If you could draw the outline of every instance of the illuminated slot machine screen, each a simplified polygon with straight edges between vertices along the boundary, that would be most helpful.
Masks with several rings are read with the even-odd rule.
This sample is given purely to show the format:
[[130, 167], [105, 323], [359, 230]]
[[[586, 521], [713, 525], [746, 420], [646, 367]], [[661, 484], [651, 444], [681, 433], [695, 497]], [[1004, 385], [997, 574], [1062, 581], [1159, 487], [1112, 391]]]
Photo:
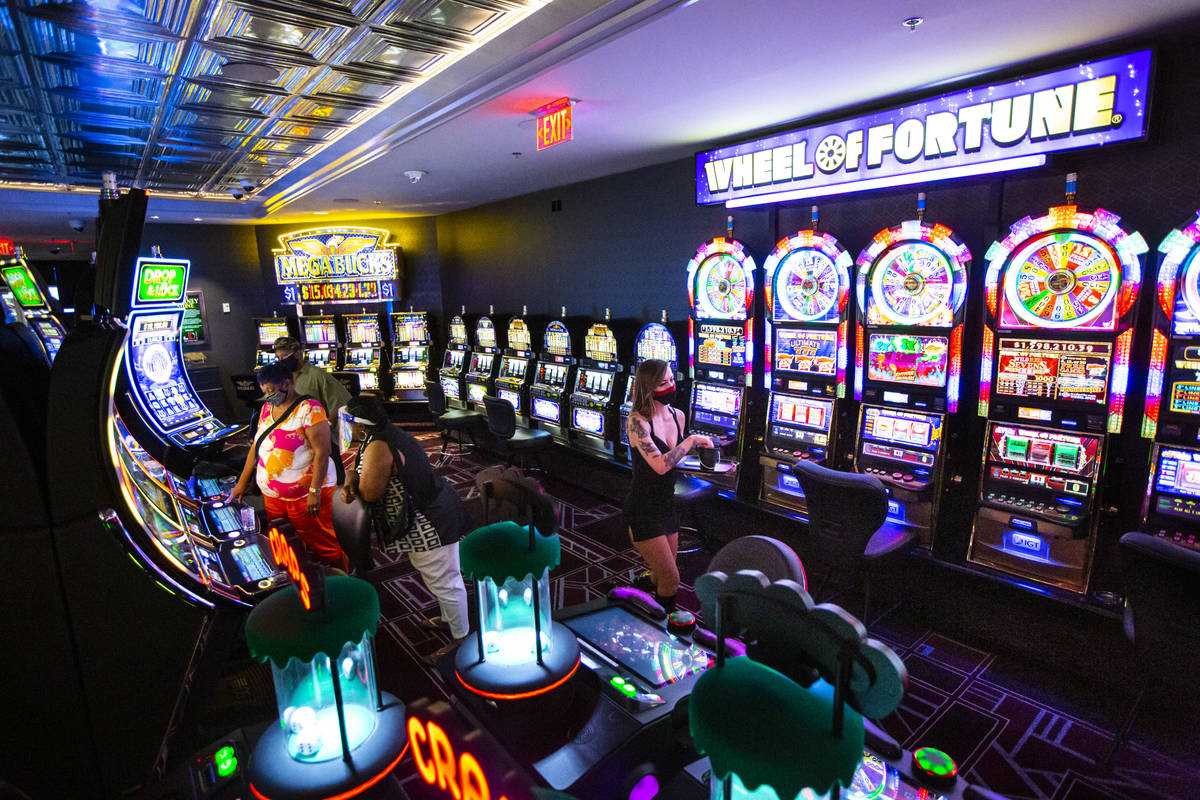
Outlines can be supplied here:
[[464, 345], [468, 343], [466, 326], [461, 317], [455, 317], [451, 320], [450, 327], [450, 339], [452, 343]]
[[704, 366], [744, 368], [746, 359], [746, 351], [745, 328], [740, 325], [730, 325], [701, 322], [698, 329], [697, 364]]
[[617, 344], [615, 338], [607, 326], [602, 324], [596, 324], [591, 327], [585, 336], [585, 355], [589, 358], [599, 361], [610, 362], [617, 360]]
[[444, 368], [451, 369], [457, 371], [461, 370], [464, 362], [464, 351], [459, 350], [447, 349], [444, 355]]
[[61, 345], [63, 337], [62, 333], [53, 323], [46, 320], [35, 320], [34, 325], [37, 329], [51, 359], [54, 359]]
[[1171, 362], [1168, 384], [1169, 408], [1172, 412], [1200, 417], [1200, 346], [1180, 346], [1175, 348]]
[[867, 407], [864, 414], [862, 430], [862, 452], [866, 455], [928, 467], [933, 466], [942, 435], [942, 416], [889, 408]]
[[507, 336], [508, 348], [516, 351], [527, 353], [532, 351], [532, 340], [531, 333], [524, 320], [518, 318], [510, 321]]
[[942, 250], [926, 241], [908, 241], [895, 246], [881, 256], [871, 271], [871, 291], [867, 293], [867, 323], [873, 325], [895, 324], [951, 327], [956, 308], [956, 284], [965, 284], [965, 274], [953, 265]]
[[143, 406], [161, 431], [169, 433], [209, 416], [190, 388], [179, 356], [178, 337], [179, 313], [170, 313], [137, 315], [132, 319], [127, 347], [127, 368], [131, 383], [137, 392]]
[[559, 403], [546, 398], [534, 397], [532, 400], [532, 415], [536, 418], [555, 423], [559, 422], [560, 418], [560, 408]]
[[487, 387], [482, 384], [468, 383], [467, 387], [469, 400], [472, 402], [481, 404], [487, 392]]
[[810, 330], [790, 328], [775, 328], [774, 369], [782, 371], [791, 371], [820, 376], [836, 376], [837, 334], [835, 330]]
[[394, 381], [396, 388], [401, 389], [419, 389], [424, 388], [425, 377], [422, 372], [416, 371], [403, 371], [395, 374]]
[[328, 369], [332, 368], [332, 356], [334, 351], [329, 349], [319, 349], [308, 351], [305, 356], [308, 362], [317, 367], [324, 369]]
[[522, 358], [506, 357], [502, 361], [501, 372], [501, 376], [506, 378], [521, 379], [525, 377], [528, 361]]
[[458, 380], [450, 377], [442, 377], [440, 381], [443, 388], [444, 393], [447, 398], [460, 399], [460, 389]]
[[346, 356], [346, 369], [352, 369], [354, 368], [365, 369], [378, 365], [378, 358], [379, 350], [371, 348], [358, 348], [348, 350]]
[[678, 367], [678, 360], [677, 349], [674, 338], [664, 324], [654, 323], [643, 328], [635, 343], [635, 363], [639, 365], [646, 360], [657, 359], [668, 363], [672, 372], [677, 371]]
[[998, 395], [1054, 401], [1059, 400], [1104, 404], [1106, 400], [1113, 345], [1105, 342], [1081, 342], [1000, 338], [997, 351], [995, 390]]
[[347, 342], [354, 344], [366, 344], [377, 345], [382, 343], [381, 329], [378, 317], [374, 315], [346, 315], [345, 320]]
[[582, 407], [572, 407], [572, 424], [574, 428], [602, 437], [605, 433], [604, 415], [590, 408]]
[[538, 382], [544, 385], [555, 387], [560, 389], [565, 388], [567, 373], [567, 366], [565, 365], [550, 363], [541, 363], [539, 371], [539, 377]]
[[475, 373], [490, 373], [494, 357], [490, 354], [476, 353], [472, 355], [472, 362], [470, 372]]
[[602, 370], [584, 370], [579, 371], [577, 382], [576, 391], [590, 394], [607, 396], [611, 390], [613, 379], [613, 374]]
[[256, 367], [262, 367], [275, 362], [277, 360], [273, 351], [258, 350], [256, 356]]
[[911, 334], [870, 334], [868, 348], [868, 376], [870, 380], [941, 388], [946, 386], [949, 361], [949, 338], [942, 336], [930, 336]]
[[402, 313], [392, 315], [393, 333], [393, 342], [428, 342], [429, 338], [425, 313]]
[[491, 321], [485, 317], [480, 320], [476, 329], [476, 336], [479, 347], [494, 348], [497, 346], [496, 331]]
[[513, 406], [515, 412], [519, 414], [523, 412], [521, 402], [520, 393], [509, 389], [499, 389], [498, 394], [499, 398], [508, 402]]
[[697, 383], [693, 387], [692, 408], [693, 420], [698, 425], [706, 426], [712, 429], [720, 429], [731, 433], [737, 430], [741, 409], [742, 393], [739, 389], [711, 384]]
[[775, 444], [815, 445], [826, 446], [833, 412], [833, 402], [809, 398], [774, 394], [771, 401], [770, 434]]
[[645, 622], [621, 607], [610, 607], [572, 618], [564, 623], [578, 636], [613, 659], [653, 687], [661, 687], [706, 670], [715, 664], [715, 658], [702, 648], [679, 639], [660, 628]]
[[1118, 320], [1115, 301], [1121, 284], [1120, 259], [1106, 242], [1088, 231], [1051, 231], [1032, 238], [1009, 259], [1010, 266], [1005, 273], [1000, 323], [1003, 328], [1069, 328], [1080, 330], [1115, 331]]
[[261, 319], [257, 321], [258, 343], [260, 347], [272, 347], [274, 343], [278, 338], [290, 335], [289, 333], [286, 319], [282, 318], [275, 319]]
[[429, 359], [427, 346], [396, 347], [394, 365], [396, 369], [415, 370], [425, 369]]
[[306, 318], [302, 320], [302, 331], [305, 343], [311, 345], [337, 344], [336, 326], [333, 318], [318, 318]]
[[1100, 438], [1091, 436], [1070, 434], [1041, 429], [1006, 425], [993, 425], [989, 445], [988, 473], [990, 477], [1007, 482], [1047, 488], [1053, 491], [1084, 497], [1088, 495], [1090, 486], [1099, 474]]
[[554, 321], [546, 329], [544, 335], [544, 350], [552, 355], [565, 356], [571, 356], [571, 348], [570, 335], [564, 323]]
[[1200, 451], [1163, 448], [1158, 455], [1155, 476], [1155, 489], [1157, 493], [1153, 510], [1162, 514], [1194, 520], [1200, 520]]

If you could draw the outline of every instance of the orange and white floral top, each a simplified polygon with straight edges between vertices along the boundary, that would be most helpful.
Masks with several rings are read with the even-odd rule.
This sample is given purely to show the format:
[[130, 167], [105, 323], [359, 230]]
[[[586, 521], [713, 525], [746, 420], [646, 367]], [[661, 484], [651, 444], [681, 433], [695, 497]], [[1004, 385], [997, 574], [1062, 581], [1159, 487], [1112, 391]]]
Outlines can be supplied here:
[[[305, 499], [312, 481], [314, 452], [305, 435], [305, 429], [328, 419], [319, 401], [309, 398], [301, 401], [289, 417], [270, 432], [259, 449], [255, 482], [265, 496], [288, 500]], [[329, 459], [322, 488], [336, 486], [336, 474], [333, 461]], [[257, 431], [272, 424], [270, 404], [264, 404], [258, 422]]]

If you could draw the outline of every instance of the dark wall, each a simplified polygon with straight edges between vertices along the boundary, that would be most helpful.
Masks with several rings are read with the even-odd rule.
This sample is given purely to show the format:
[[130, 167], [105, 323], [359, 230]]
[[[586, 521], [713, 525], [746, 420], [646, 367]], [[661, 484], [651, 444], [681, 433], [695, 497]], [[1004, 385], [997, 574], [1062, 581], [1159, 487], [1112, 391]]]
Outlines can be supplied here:
[[[142, 255], [149, 255], [152, 245], [160, 245], [164, 257], [189, 259], [191, 263], [188, 289], [202, 291], [209, 341], [205, 344], [185, 346], [185, 350], [205, 353], [207, 365], [220, 367], [227, 409], [235, 417], [242, 416], [243, 407], [234, 394], [229, 376], [253, 368], [254, 340], [250, 319], [261, 314], [265, 306], [254, 227], [246, 225], [213, 225], [147, 224], [142, 237]], [[222, 309], [222, 303], [229, 303], [230, 311], [226, 314]]]
[[[662, 308], [674, 319], [687, 318], [685, 268], [701, 243], [725, 233], [727, 211], [722, 207], [696, 207], [690, 160], [683, 160], [528, 195], [437, 217], [445, 307], [448, 312], [465, 304], [469, 313], [484, 312], [491, 303], [499, 314], [518, 312], [527, 303], [530, 313], [557, 315], [564, 304], [569, 315], [602, 316], [607, 306], [615, 317], [657, 319]], [[756, 259], [767, 252], [772, 242], [767, 210], [735, 211], [735, 238], [745, 243]], [[560, 211], [551, 211], [554, 200], [562, 202]]]

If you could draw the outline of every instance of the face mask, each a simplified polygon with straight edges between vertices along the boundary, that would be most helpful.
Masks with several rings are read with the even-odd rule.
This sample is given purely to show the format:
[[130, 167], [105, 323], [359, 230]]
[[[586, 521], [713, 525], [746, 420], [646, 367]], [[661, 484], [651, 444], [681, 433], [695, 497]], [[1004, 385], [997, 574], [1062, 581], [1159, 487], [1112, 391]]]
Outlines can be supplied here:
[[294, 354], [278, 362], [291, 372], [294, 372], [298, 370], [300, 366], [299, 357]]
[[672, 386], [670, 389], [655, 393], [653, 396], [656, 401], [665, 406], [671, 404], [676, 394], [676, 387]]
[[273, 394], [267, 396], [265, 401], [274, 407], [282, 406], [287, 397], [287, 391], [280, 390]]

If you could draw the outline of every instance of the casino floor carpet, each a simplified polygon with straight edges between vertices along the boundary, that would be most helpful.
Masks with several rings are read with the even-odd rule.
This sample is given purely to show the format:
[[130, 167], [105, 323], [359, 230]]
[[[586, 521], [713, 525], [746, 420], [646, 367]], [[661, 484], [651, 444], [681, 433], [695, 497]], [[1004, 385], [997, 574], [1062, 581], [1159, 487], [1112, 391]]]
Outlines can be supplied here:
[[[1169, 699], [1158, 699], [1142, 711], [1130, 741], [1119, 752], [1114, 770], [1106, 773], [1092, 762], [1108, 748], [1116, 710], [1123, 709], [1128, 697], [1113, 698], [1101, 685], [1084, 686], [1056, 674], [942, 635], [896, 606], [872, 624], [871, 634], [887, 642], [906, 663], [910, 677], [903, 705], [881, 725], [907, 748], [930, 745], [951, 753], [968, 779], [1016, 800], [1189, 799], [1200, 797], [1200, 756], [1194, 710], [1183, 719], [1172, 717]], [[560, 504], [562, 563], [552, 574], [552, 599], [556, 608], [601, 597], [614, 585], [627, 584], [641, 567], [621, 524], [619, 507], [610, 501], [549, 477], [547, 488]], [[408, 702], [426, 696], [442, 699], [448, 694], [438, 674], [421, 660], [449, 640], [417, 624], [422, 618], [437, 614], [437, 604], [405, 557], [376, 549], [372, 581], [380, 591], [382, 618], [377, 638], [378, 675], [382, 686]], [[475, 494], [474, 475], [493, 461], [484, 455], [442, 456], [438, 434], [413, 430], [424, 443], [436, 467], [469, 502]], [[399, 786], [414, 800], [428, 796], [408, 758], [371, 796], [388, 796]], [[681, 577], [680, 606], [699, 610], [690, 583], [704, 570], [710, 555], [702, 551], [680, 556]], [[861, 608], [861, 598], [847, 596], [842, 603], [853, 612]]]

